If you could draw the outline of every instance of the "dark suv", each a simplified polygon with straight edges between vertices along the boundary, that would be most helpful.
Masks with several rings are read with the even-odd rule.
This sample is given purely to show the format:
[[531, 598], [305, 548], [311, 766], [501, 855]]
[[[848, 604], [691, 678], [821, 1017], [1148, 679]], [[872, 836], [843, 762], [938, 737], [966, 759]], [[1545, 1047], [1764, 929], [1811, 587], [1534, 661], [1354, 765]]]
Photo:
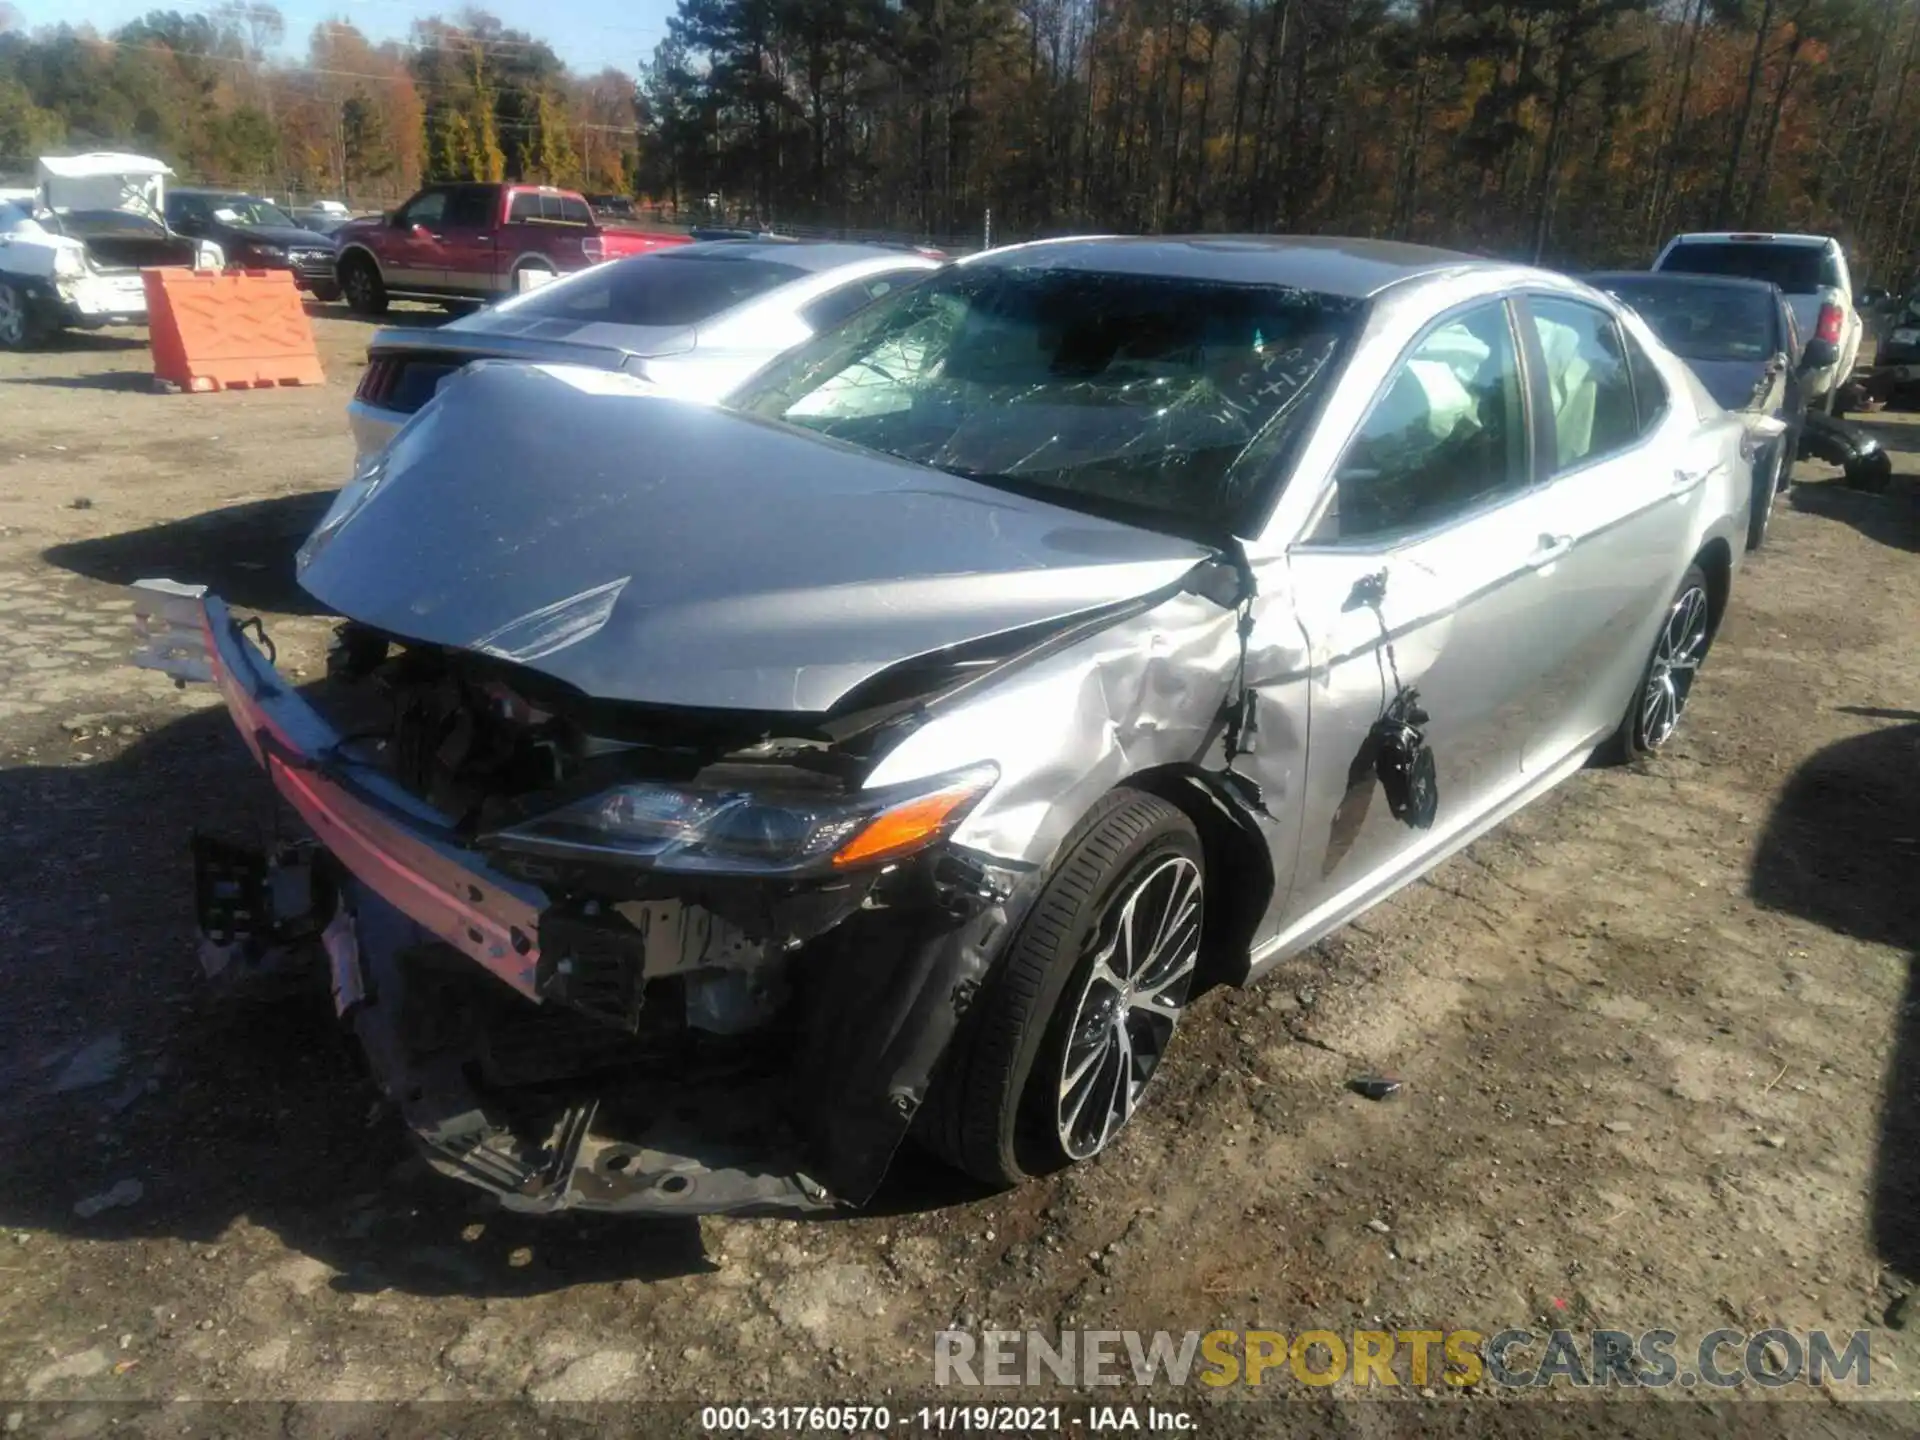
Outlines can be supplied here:
[[288, 213], [272, 203], [243, 193], [200, 189], [177, 189], [166, 193], [165, 214], [169, 226], [179, 234], [211, 240], [221, 246], [231, 267], [291, 270], [297, 285], [321, 301], [336, 301], [341, 294], [334, 272], [335, 248], [330, 238], [304, 228]]

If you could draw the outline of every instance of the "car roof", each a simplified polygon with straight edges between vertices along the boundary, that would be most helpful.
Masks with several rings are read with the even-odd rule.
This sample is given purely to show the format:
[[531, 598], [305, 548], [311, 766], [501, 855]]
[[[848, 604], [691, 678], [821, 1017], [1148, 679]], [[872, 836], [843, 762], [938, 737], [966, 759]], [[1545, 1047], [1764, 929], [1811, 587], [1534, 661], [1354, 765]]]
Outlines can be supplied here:
[[1363, 300], [1406, 280], [1475, 268], [1504, 269], [1503, 263], [1452, 251], [1394, 241], [1330, 236], [1199, 235], [1195, 236], [1089, 236], [1040, 241], [982, 252], [958, 262], [967, 266], [997, 268], [1013, 266], [1159, 276], [1284, 287]]
[[187, 196], [207, 198], [236, 198], [257, 200], [262, 198], [250, 192], [238, 190], [206, 187], [174, 187], [168, 191], [169, 196], [178, 197]]
[[1668, 242], [1669, 246], [1682, 243], [1737, 243], [1776, 244], [1790, 246], [1815, 247], [1838, 246], [1838, 242], [1831, 236], [1802, 233], [1784, 233], [1749, 231], [1725, 231], [1721, 232], [1689, 232], [1676, 235]]
[[841, 266], [883, 259], [910, 262], [927, 258], [894, 246], [853, 242], [821, 242], [733, 239], [695, 242], [650, 253], [659, 257], [710, 257], [769, 261], [813, 273], [824, 272]]
[[1592, 272], [1575, 276], [1584, 283], [1599, 288], [1612, 283], [1629, 282], [1678, 288], [1685, 287], [1710, 286], [1728, 289], [1757, 291], [1771, 295], [1779, 293], [1779, 287], [1772, 281], [1747, 277], [1696, 274], [1684, 271], [1629, 270]]

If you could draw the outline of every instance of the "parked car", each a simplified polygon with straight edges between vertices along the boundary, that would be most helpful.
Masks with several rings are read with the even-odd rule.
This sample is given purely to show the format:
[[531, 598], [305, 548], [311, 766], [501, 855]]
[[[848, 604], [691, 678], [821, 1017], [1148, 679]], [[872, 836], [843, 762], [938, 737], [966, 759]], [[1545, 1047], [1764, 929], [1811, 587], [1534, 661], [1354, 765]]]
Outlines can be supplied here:
[[1920, 403], [1920, 286], [1902, 296], [1891, 300], [1883, 309], [1883, 330], [1868, 379], [1869, 387], [1897, 408], [1910, 410]]
[[449, 383], [344, 489], [298, 555], [298, 582], [343, 624], [324, 711], [292, 685], [218, 597], [153, 581], [135, 587], [155, 669], [219, 684], [244, 740], [319, 843], [268, 858], [203, 841], [198, 891], [212, 970], [244, 973], [323, 935], [336, 1000], [434, 1165], [525, 1210], [710, 1211], [863, 1202], [908, 1132], [980, 1180], [1004, 1185], [1105, 1151], [1133, 1115], [1201, 987], [1250, 981], [1421, 875], [1602, 752], [1657, 751], [1678, 725], [1741, 565], [1756, 450], [1779, 424], [1724, 411], [1634, 313], [1564, 276], [1373, 240], [1163, 237], [1045, 242], [980, 253], [900, 290], [778, 358], [719, 406], [691, 405], [607, 370], [483, 360]]
[[643, 377], [663, 393], [699, 400], [715, 400], [775, 355], [938, 266], [932, 259], [879, 246], [720, 242], [680, 246], [607, 264], [560, 279], [434, 330], [398, 329], [377, 331], [348, 416], [361, 458], [381, 448], [447, 377], [475, 359], [493, 357], [583, 364]]
[[294, 221], [303, 228], [318, 234], [330, 236], [354, 218], [346, 205], [337, 201], [321, 200], [290, 210]]
[[174, 172], [156, 158], [96, 151], [84, 155], [40, 158], [37, 167], [39, 183], [29, 202], [16, 198], [0, 206], [0, 349], [32, 349], [63, 328], [96, 328], [105, 324], [146, 322], [146, 303], [140, 268], [197, 265], [216, 269], [224, 260], [219, 245], [172, 232], [164, 220], [165, 178]]
[[1764, 543], [1775, 497], [1789, 486], [1793, 462], [1799, 451], [1808, 407], [1807, 376], [1834, 365], [1833, 344], [1815, 337], [1802, 344], [1793, 312], [1778, 286], [1770, 282], [1675, 272], [1608, 272], [1585, 276], [1585, 281], [1633, 308], [1668, 348], [1693, 370], [1716, 401], [1728, 410], [1770, 416], [1780, 421], [1785, 431], [1754, 468], [1755, 488], [1746, 548], [1757, 549]]
[[1835, 348], [1835, 362], [1808, 376], [1808, 398], [1829, 414], [1839, 413], [1841, 389], [1852, 375], [1861, 347], [1865, 326], [1854, 305], [1851, 275], [1843, 248], [1836, 239], [1824, 235], [1719, 232], [1680, 234], [1669, 241], [1653, 264], [1655, 270], [1753, 278], [1776, 284], [1787, 297], [1801, 335], [1829, 342]]
[[631, 197], [612, 194], [599, 194], [586, 197], [592, 210], [599, 215], [630, 218], [634, 215], [634, 207]]
[[341, 293], [334, 275], [335, 252], [331, 242], [298, 224], [289, 212], [265, 200], [241, 192], [209, 189], [174, 189], [165, 200], [167, 222], [177, 233], [218, 242], [231, 265], [244, 268], [291, 271], [296, 285], [324, 303], [339, 299]]
[[685, 242], [685, 237], [600, 227], [582, 195], [548, 186], [484, 183], [428, 185], [389, 215], [348, 222], [335, 231], [337, 278], [352, 309], [369, 316], [384, 313], [390, 297], [492, 299], [528, 288], [530, 281], [578, 270], [603, 260], [644, 253]]

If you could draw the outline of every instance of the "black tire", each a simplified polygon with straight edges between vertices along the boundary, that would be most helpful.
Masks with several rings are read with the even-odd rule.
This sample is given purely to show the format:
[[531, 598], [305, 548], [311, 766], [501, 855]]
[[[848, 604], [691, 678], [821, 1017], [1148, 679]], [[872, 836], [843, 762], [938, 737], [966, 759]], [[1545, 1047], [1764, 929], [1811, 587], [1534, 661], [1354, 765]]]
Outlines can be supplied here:
[[1843, 471], [1843, 485], [1852, 490], [1875, 494], [1882, 493], [1889, 488], [1893, 473], [1891, 458], [1885, 450], [1877, 448], [1845, 464]]
[[40, 306], [23, 286], [0, 278], [0, 350], [21, 351], [37, 349], [50, 331]]
[[[1603, 763], [1622, 763], [1658, 750], [1670, 739], [1685, 708], [1700, 663], [1704, 660], [1712, 641], [1712, 610], [1710, 589], [1704, 569], [1696, 562], [1688, 567], [1666, 610], [1663, 623], [1618, 729], [1596, 752]], [[1670, 725], [1655, 725], [1649, 711], [1650, 691], [1659, 679], [1675, 670], [1670, 666], [1663, 668], [1663, 649], [1674, 648], [1675, 630], [1683, 608], [1697, 603], [1700, 628], [1697, 643], [1692, 645], [1691, 665], [1679, 672], [1687, 676], [1678, 691]]]
[[[1190, 935], [1195, 956], [1204, 910], [1204, 870], [1199, 836], [1191, 820], [1173, 804], [1141, 791], [1120, 787], [1102, 799], [1071, 835], [1041, 894], [962, 1022], [916, 1120], [916, 1136], [932, 1153], [982, 1182], [1000, 1187], [1051, 1171], [1105, 1148], [1126, 1123], [1123, 1117], [1092, 1151], [1074, 1155], [1062, 1142], [1056, 1122], [1068, 1049], [1081, 999], [1091, 993], [1103, 926], [1124, 910], [1127, 895], [1152, 893], [1168, 874], [1177, 885], [1191, 866], [1194, 900]], [[1167, 1032], [1151, 1055], [1141, 1086], [1151, 1080], [1192, 984], [1192, 961], [1173, 1000]], [[1140, 1096], [1132, 1087], [1126, 1116]], [[1118, 1015], [1130, 1018], [1123, 995]]]
[[320, 303], [334, 303], [341, 299], [342, 291], [339, 285], [334, 283], [320, 282], [313, 285], [310, 292], [314, 300]]
[[345, 257], [338, 265], [338, 275], [342, 290], [350, 310], [357, 314], [369, 316], [385, 315], [389, 307], [389, 299], [376, 265], [364, 255], [355, 254]]

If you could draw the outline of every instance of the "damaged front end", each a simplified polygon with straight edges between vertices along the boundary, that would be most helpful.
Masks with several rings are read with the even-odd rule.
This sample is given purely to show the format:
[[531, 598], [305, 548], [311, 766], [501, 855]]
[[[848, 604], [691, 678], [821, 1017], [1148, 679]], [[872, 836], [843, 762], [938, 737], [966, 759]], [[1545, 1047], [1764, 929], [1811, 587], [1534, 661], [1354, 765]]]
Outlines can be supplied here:
[[262, 857], [203, 838], [195, 843], [199, 906], [211, 971], [242, 973], [289, 954], [326, 955], [336, 1006], [436, 1169], [494, 1192], [511, 1209], [682, 1213], [808, 1209], [866, 1200], [912, 1120], [954, 1026], [1037, 886], [1037, 875], [947, 843], [994, 775], [983, 765], [910, 785], [861, 790], [858, 780], [900, 706], [876, 705], [850, 720], [771, 734], [765, 718], [697, 716], [588, 701], [503, 660], [429, 645], [406, 646], [350, 623], [340, 629], [322, 710], [279, 677], [263, 649], [215, 596], [158, 581], [133, 587], [147, 644], [135, 663], [218, 686], [248, 747], [315, 838]]

